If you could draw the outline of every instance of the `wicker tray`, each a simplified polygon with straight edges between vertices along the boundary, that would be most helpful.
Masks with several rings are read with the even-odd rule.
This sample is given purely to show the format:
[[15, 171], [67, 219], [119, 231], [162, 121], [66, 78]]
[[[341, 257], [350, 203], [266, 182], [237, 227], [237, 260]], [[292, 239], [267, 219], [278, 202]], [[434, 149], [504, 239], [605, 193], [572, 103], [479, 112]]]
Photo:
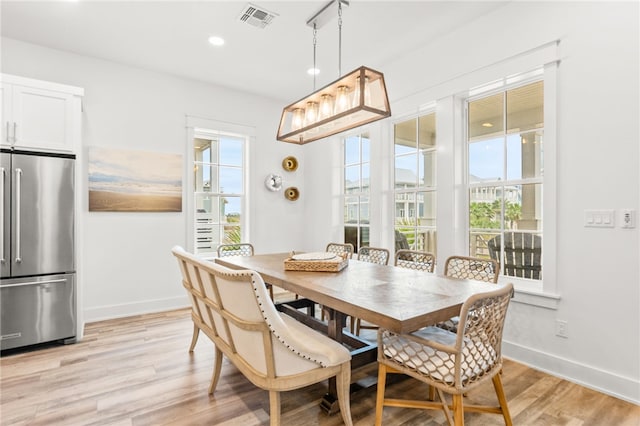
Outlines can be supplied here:
[[284, 269], [291, 271], [329, 272], [338, 272], [348, 266], [348, 259], [337, 255], [335, 258], [326, 260], [296, 260], [289, 258], [284, 261]]

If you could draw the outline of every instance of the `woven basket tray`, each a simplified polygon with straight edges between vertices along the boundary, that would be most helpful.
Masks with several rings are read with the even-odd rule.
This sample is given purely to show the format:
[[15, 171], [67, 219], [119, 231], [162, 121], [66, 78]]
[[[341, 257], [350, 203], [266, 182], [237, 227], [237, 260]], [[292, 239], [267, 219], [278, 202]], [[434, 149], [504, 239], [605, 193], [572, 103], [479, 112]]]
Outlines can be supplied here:
[[326, 260], [296, 260], [289, 258], [284, 261], [284, 270], [297, 271], [324, 272], [338, 272], [348, 266], [348, 259], [344, 259], [339, 256], [334, 259]]

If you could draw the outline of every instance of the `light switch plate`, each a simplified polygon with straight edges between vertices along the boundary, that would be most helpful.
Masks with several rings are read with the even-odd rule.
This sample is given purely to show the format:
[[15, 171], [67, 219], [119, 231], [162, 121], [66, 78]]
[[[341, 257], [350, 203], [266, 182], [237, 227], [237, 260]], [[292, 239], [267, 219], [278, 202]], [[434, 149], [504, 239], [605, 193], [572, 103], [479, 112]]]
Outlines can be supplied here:
[[584, 226], [587, 227], [612, 228], [615, 227], [615, 211], [610, 209], [606, 210], [584, 210]]
[[620, 212], [620, 227], [623, 228], [629, 228], [627, 229], [635, 228], [636, 218], [636, 214], [635, 210], [631, 209], [622, 209]]

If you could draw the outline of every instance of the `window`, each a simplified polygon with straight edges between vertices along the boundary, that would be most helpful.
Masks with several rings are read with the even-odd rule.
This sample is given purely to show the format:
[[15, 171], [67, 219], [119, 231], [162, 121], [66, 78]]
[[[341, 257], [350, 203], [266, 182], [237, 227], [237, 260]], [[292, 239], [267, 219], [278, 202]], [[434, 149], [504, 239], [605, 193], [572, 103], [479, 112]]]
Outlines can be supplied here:
[[544, 81], [537, 81], [504, 88], [498, 92], [486, 93], [478, 97], [469, 99], [467, 105], [468, 188], [469, 202], [469, 255], [479, 257], [490, 257], [500, 262], [503, 275], [535, 280], [542, 280], [542, 241], [543, 219], [542, 215], [544, 114]]
[[436, 255], [436, 149], [435, 112], [398, 123], [394, 125], [394, 160], [395, 178], [394, 182], [395, 194], [395, 249], [410, 249], [426, 251]]
[[224, 134], [196, 129], [193, 140], [194, 204], [195, 254], [215, 254], [218, 245], [243, 242], [245, 214], [243, 214], [245, 202], [244, 165], [246, 137], [240, 135]]
[[357, 252], [360, 247], [369, 246], [370, 238], [370, 212], [369, 208], [370, 198], [370, 142], [368, 133], [358, 134], [344, 139], [344, 185], [343, 189], [344, 199], [344, 242], [352, 244]]

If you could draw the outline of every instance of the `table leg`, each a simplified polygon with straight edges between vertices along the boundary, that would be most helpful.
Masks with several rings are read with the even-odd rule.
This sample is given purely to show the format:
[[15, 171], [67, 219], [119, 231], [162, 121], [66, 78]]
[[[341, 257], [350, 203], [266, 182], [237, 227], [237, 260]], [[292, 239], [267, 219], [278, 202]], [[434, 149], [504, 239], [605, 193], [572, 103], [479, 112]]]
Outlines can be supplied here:
[[[333, 309], [327, 309], [329, 317], [328, 320], [327, 336], [338, 342], [343, 342], [343, 329], [346, 324], [346, 315]], [[321, 400], [321, 408], [329, 414], [334, 414], [339, 412], [339, 407], [337, 395], [336, 378], [334, 376], [328, 380], [328, 391]]]

